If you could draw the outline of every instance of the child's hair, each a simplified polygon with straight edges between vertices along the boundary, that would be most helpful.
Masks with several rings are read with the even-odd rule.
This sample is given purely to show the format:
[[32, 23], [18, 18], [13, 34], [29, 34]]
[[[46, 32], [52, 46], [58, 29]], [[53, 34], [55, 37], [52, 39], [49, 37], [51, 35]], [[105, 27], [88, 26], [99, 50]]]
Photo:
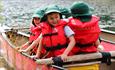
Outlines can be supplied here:
[[48, 19], [45, 18], [47, 18], [45, 14], [41, 19], [40, 22], [44, 22]]
[[36, 27], [35, 23], [34, 22], [34, 17], [32, 20], [32, 24]]
[[32, 23], [36, 28], [35, 22], [34, 24], [34, 19], [33, 17]]
[[72, 18], [76, 18], [83, 22], [87, 22], [91, 20], [92, 16], [93, 15], [88, 15], [90, 16], [77, 16]]

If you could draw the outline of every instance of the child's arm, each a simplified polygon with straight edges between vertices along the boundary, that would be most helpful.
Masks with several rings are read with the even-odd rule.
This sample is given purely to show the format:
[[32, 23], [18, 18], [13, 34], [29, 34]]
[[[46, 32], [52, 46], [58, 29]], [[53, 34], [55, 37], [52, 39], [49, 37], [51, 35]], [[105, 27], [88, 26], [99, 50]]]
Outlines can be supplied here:
[[66, 60], [66, 56], [67, 56], [74, 46], [76, 42], [75, 43], [74, 33], [70, 27], [69, 26], [65, 26], [64, 30], [65, 34], [67, 37], [68, 39], [69, 37], [69, 41], [70, 41], [67, 47], [61, 56], [62, 59], [65, 60]]
[[70, 42], [69, 43], [66, 49], [62, 55], [63, 56], [67, 56], [74, 46], [75, 44], [75, 39], [73, 35], [69, 37]]
[[99, 38], [95, 43], [96, 46], [100, 45], [100, 43]]
[[31, 42], [29, 41], [27, 42], [23, 45], [21, 46], [19, 50], [22, 50], [25, 46], [29, 46]]
[[31, 42], [27, 41], [29, 42], [27, 42], [21, 46], [20, 47], [16, 47], [15, 49], [20, 51], [21, 50], [25, 49], [27, 45], [28, 46], [29, 46]]
[[35, 46], [39, 43], [40, 39], [42, 36], [42, 34], [40, 34], [40, 36], [34, 41], [33, 42], [26, 50], [27, 51], [29, 51]]
[[32, 58], [39, 58], [41, 54], [40, 52], [42, 48], [42, 38], [40, 38], [39, 44], [36, 55], [34, 55], [36, 56]]
[[20, 50], [20, 52], [28, 52], [29, 51], [35, 46], [39, 43], [40, 39], [40, 38], [42, 34], [40, 34], [40, 36], [34, 41], [33, 42], [26, 50]]
[[95, 43], [96, 47], [97, 45], [97, 50], [101, 52], [102, 51], [104, 50], [103, 44], [102, 46], [100, 42], [99, 39], [95, 42]]

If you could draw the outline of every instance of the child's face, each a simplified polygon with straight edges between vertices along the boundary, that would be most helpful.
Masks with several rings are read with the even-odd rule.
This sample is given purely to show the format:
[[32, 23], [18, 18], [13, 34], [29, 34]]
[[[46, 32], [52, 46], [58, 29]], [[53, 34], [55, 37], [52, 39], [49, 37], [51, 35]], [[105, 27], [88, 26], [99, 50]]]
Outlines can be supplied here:
[[33, 20], [36, 26], [37, 25], [40, 23], [40, 18], [36, 17], [35, 16]]
[[58, 23], [60, 19], [60, 14], [55, 12], [56, 13], [51, 13], [47, 15], [47, 19], [48, 23], [54, 26], [56, 26]]

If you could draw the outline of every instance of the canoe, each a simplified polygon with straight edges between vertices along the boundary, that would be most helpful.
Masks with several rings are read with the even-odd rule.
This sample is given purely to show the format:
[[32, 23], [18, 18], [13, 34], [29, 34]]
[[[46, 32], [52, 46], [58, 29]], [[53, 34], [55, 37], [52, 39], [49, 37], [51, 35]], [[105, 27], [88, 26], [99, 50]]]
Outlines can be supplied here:
[[[63, 62], [63, 67], [61, 67], [53, 64], [56, 62], [50, 58], [44, 59], [38, 59], [34, 60], [29, 57], [30, 56], [24, 53], [21, 53], [16, 50], [16, 47], [19, 47], [28, 41], [28, 39], [29, 35], [25, 34], [25, 33], [13, 30], [9, 30], [5, 31], [5, 30], [0, 33], [0, 51], [5, 59], [11, 67], [15, 70], [59, 70], [57, 69], [64, 70], [114, 70], [115, 68], [115, 41], [110, 40], [109, 38], [114, 35], [115, 38], [115, 35], [113, 34], [112, 33], [110, 37], [107, 36], [105, 37], [108, 37], [108, 40], [104, 40], [104, 36], [102, 34], [101, 37], [103, 38], [101, 44], [105, 47], [104, 52], [88, 53], [84, 54], [80, 54], [72, 56], [68, 56], [67, 61]], [[107, 33], [106, 31], [105, 33]], [[114, 37], [113, 39], [115, 39]]]
[[113, 31], [108, 30], [104, 29], [101, 29], [102, 32], [101, 33], [100, 37], [105, 40], [107, 41], [114, 42], [115, 42], [115, 32]]

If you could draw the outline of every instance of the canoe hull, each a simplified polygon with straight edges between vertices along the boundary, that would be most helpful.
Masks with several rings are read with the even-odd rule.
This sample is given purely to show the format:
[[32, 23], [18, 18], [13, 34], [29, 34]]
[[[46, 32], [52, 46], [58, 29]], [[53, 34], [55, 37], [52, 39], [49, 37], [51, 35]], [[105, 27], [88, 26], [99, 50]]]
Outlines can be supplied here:
[[2, 54], [5, 59], [12, 68], [14, 68], [14, 70], [39, 70], [40, 67], [40, 70], [49, 70], [47, 66], [48, 65], [40, 65], [38, 64], [33, 60], [23, 55], [13, 48], [12, 45], [9, 44], [8, 41], [3, 38], [1, 34], [0, 37], [0, 41], [1, 45], [0, 43], [0, 49], [3, 51]]

